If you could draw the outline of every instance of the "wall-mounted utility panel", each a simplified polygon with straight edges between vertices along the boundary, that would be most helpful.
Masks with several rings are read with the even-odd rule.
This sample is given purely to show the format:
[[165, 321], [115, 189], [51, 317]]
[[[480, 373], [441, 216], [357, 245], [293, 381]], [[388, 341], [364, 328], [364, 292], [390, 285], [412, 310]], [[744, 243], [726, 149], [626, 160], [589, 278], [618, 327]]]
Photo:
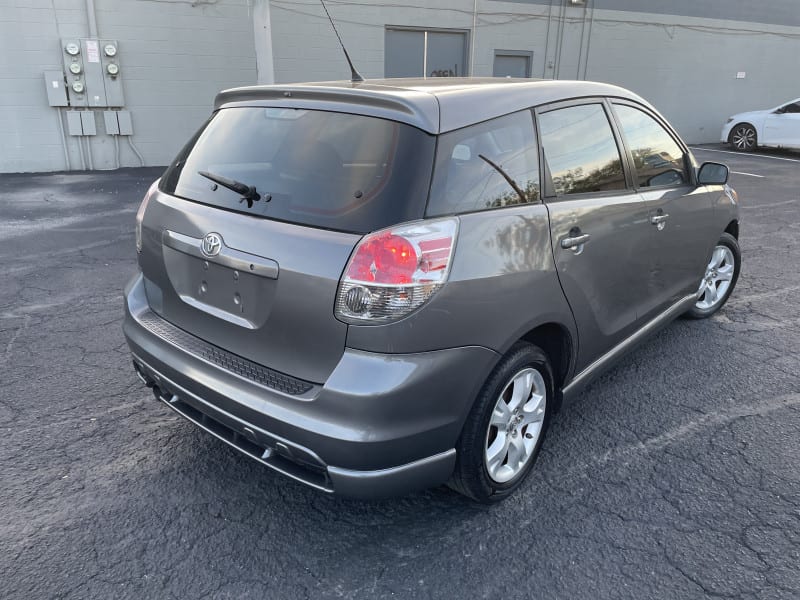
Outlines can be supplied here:
[[124, 110], [122, 111], [116, 111], [119, 127], [120, 135], [133, 135], [133, 131], [132, 124], [131, 115], [130, 111]]
[[107, 106], [103, 67], [101, 60], [101, 52], [100, 41], [93, 39], [81, 39], [81, 47], [85, 71], [86, 91], [86, 95], [89, 107], [103, 107]]
[[95, 116], [95, 112], [86, 110], [88, 111], [80, 111], [82, 131], [84, 136], [93, 136], [97, 134]]
[[102, 68], [107, 102], [107, 106], [118, 108], [124, 106], [124, 99], [121, 76], [121, 67], [119, 61], [119, 46], [117, 40], [99, 40]]
[[69, 104], [74, 107], [84, 107], [88, 105], [84, 67], [84, 60], [81, 42], [79, 39], [71, 39], [67, 38], [62, 40], [62, 57], [66, 79]]
[[67, 124], [68, 134], [72, 136], [79, 136], [83, 135], [83, 130], [81, 120], [81, 112], [72, 110], [68, 110], [70, 111], [66, 111], [67, 120]]
[[103, 111], [105, 133], [108, 135], [119, 135], [119, 124], [117, 118], [117, 113], [114, 111]]
[[45, 71], [44, 76], [47, 96], [49, 106], [62, 107], [69, 105], [65, 85], [65, 79], [62, 71]]

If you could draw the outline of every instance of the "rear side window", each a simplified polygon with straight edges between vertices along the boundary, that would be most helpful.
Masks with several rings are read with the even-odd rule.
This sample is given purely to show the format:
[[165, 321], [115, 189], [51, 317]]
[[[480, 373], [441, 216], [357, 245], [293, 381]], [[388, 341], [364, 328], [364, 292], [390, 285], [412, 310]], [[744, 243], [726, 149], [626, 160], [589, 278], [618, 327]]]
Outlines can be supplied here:
[[[440, 135], [437, 151], [432, 188], [427, 214], [431, 216], [477, 211], [540, 201], [537, 145], [534, 133], [532, 113], [526, 110]], [[501, 173], [492, 166], [489, 161], [499, 166], [525, 194], [523, 200]]]
[[653, 118], [641, 110], [625, 105], [615, 105], [615, 110], [624, 136], [634, 162], [638, 187], [677, 186], [687, 184], [689, 179], [683, 150], [664, 128]]
[[540, 114], [539, 121], [544, 157], [549, 168], [556, 196], [625, 189], [626, 183], [621, 158], [609, 121], [602, 105], [598, 103], [568, 107]]
[[[288, 222], [356, 233], [364, 233], [423, 216], [432, 169], [436, 138], [408, 125], [367, 116], [312, 110], [256, 107], [237, 107], [219, 110], [184, 149], [162, 178], [162, 191], [182, 198], [225, 209]], [[251, 205], [240, 201], [242, 195], [199, 175], [200, 170], [255, 187], [262, 199]]]

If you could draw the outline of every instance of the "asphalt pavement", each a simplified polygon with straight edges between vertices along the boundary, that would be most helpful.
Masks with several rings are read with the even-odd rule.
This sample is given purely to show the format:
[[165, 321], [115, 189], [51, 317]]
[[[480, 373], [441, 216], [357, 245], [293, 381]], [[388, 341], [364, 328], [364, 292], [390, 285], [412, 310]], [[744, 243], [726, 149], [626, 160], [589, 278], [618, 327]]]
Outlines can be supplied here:
[[281, 598], [787, 598], [800, 598], [800, 248], [800, 156], [775, 152], [762, 155], [726, 154], [715, 146], [696, 150], [697, 159], [728, 162], [741, 199], [743, 272], [729, 305], [709, 321], [675, 321], [585, 391], [579, 401], [554, 419], [534, 473], [514, 497], [494, 507], [476, 506], [444, 487], [393, 500], [369, 503], [332, 498], [288, 480], [224, 445], [157, 403], [135, 377], [121, 330], [123, 285], [136, 272], [133, 224], [137, 203], [160, 169], [133, 169], [101, 173], [0, 176], [0, 599]]

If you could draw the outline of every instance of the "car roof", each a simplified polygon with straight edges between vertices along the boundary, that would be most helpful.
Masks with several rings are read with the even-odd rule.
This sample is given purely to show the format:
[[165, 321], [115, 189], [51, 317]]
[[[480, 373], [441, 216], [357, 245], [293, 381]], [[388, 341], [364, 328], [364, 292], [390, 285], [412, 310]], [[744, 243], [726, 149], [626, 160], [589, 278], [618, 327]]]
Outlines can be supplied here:
[[639, 96], [623, 88], [609, 84], [586, 81], [547, 80], [503, 78], [416, 78], [412, 79], [378, 79], [361, 82], [339, 81], [240, 87], [221, 91], [215, 99], [215, 109], [247, 105], [313, 109], [362, 114], [404, 122], [430, 133], [442, 133], [524, 109], [557, 101], [590, 97], [621, 97], [651, 106]]

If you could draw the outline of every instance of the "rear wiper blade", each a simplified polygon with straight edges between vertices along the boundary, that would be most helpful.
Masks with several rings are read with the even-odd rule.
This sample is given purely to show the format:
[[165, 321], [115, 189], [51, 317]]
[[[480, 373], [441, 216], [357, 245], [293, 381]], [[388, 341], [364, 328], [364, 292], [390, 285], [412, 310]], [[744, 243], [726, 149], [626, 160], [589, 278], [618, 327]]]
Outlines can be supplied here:
[[[243, 196], [239, 202], [247, 201], [248, 208], [252, 208], [254, 202], [261, 199], [255, 187], [223, 176], [204, 171], [198, 171], [198, 174]], [[268, 201], [272, 198], [267, 194], [264, 201]]]
[[525, 194], [515, 181], [506, 173], [504, 169], [483, 154], [479, 154], [478, 156], [498, 172], [503, 177], [519, 196], [523, 203], [527, 203], [528, 201]]

